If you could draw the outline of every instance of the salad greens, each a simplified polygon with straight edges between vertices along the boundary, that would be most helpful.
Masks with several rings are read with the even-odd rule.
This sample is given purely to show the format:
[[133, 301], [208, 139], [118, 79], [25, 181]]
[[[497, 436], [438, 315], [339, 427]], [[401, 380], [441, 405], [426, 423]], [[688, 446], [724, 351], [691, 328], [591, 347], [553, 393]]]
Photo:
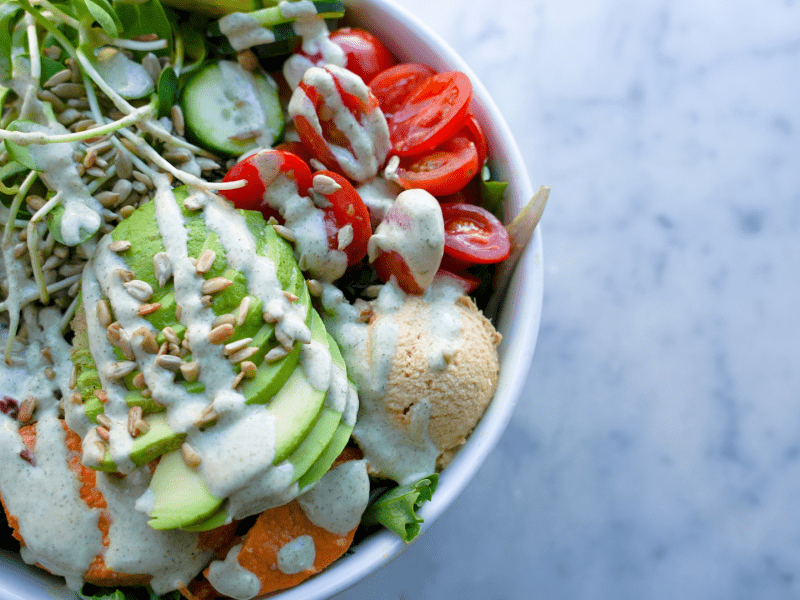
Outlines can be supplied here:
[[381, 524], [395, 533], [406, 542], [413, 540], [420, 533], [420, 524], [424, 521], [417, 513], [423, 504], [430, 500], [438, 485], [438, 474], [434, 473], [411, 483], [395, 487], [381, 495], [375, 502], [368, 506], [362, 518], [362, 525], [367, 526]]

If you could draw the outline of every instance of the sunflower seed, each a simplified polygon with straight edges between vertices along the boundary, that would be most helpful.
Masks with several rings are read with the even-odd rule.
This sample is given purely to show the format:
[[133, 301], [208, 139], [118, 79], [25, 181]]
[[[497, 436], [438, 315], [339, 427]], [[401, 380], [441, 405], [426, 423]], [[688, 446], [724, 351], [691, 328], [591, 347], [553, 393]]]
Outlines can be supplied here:
[[71, 129], [76, 132], [82, 132], [87, 130], [95, 126], [96, 122], [92, 119], [82, 119], [72, 125]]
[[[116, 253], [121, 253], [125, 252], [130, 249], [132, 245], [130, 241], [126, 240], [118, 240], [109, 244], [109, 249]], [[141, 281], [150, 288], [150, 292], [152, 295], [152, 289], [149, 285]], [[133, 284], [135, 282], [131, 282], [129, 285]]]
[[92, 177], [97, 178], [103, 178], [105, 175], [105, 171], [100, 168], [95, 166], [86, 170], [86, 174]]
[[209, 404], [203, 409], [195, 420], [194, 423], [196, 426], [201, 427], [210, 423], [214, 421], [218, 418], [218, 414], [211, 404]]
[[51, 254], [47, 259], [42, 266], [42, 270], [45, 271], [51, 270], [56, 268], [62, 264], [64, 260], [56, 256]]
[[291, 302], [296, 302], [299, 298], [298, 296], [290, 292], [283, 290], [283, 295]]
[[74, 392], [70, 397], [71, 401], [75, 404], [79, 405], [83, 403], [83, 399], [81, 394], [77, 392]]
[[128, 282], [123, 283], [123, 287], [125, 288], [129, 295], [140, 302], [147, 302], [153, 294], [153, 289], [147, 282], [140, 280], [133, 280]]
[[158, 351], [157, 355], [163, 355], [168, 354], [169, 347], [169, 343], [165, 341], [161, 345]]
[[92, 392], [93, 394], [101, 403], [106, 404], [108, 401], [108, 397], [107, 393], [103, 390], [101, 389], [97, 389]]
[[126, 219], [132, 215], [135, 210], [136, 209], [132, 206], [128, 205], [127, 206], [123, 206], [119, 211], [119, 215], [124, 219]]
[[234, 326], [230, 324], [223, 324], [212, 329], [208, 335], [208, 341], [213, 344], [222, 344], [234, 334]]
[[250, 358], [261, 349], [257, 347], [250, 346], [236, 352], [228, 356], [228, 360], [233, 364], [237, 364], [245, 360]]
[[68, 383], [68, 388], [71, 390], [75, 389], [77, 385], [77, 368], [73, 365]]
[[197, 192], [187, 197], [184, 201], [184, 208], [192, 211], [199, 210], [203, 208], [205, 204], [205, 194], [201, 192]]
[[69, 126], [76, 121], [82, 116], [80, 112], [72, 108], [68, 108], [60, 113], [57, 118], [58, 122], [65, 126]]
[[212, 330], [222, 325], [228, 324], [232, 325], [236, 324], [237, 320], [232, 314], [226, 313], [216, 317], [212, 323]]
[[96, 309], [97, 317], [99, 321], [102, 326], [108, 328], [112, 323], [112, 318], [110, 310], [108, 305], [105, 300], [101, 300], [97, 302]]
[[274, 362], [286, 356], [290, 352], [282, 346], [277, 346], [265, 354], [264, 361], [270, 363]]
[[157, 367], [158, 366], [167, 370], [175, 372], [175, 371], [179, 370], [183, 362], [180, 358], [169, 354], [162, 354], [156, 357], [155, 363]]
[[141, 406], [135, 406], [130, 408], [128, 415], [127, 426], [128, 431], [131, 437], [137, 437], [140, 433], [136, 426], [139, 421], [142, 420], [142, 416], [143, 412]]
[[203, 282], [201, 289], [203, 295], [212, 295], [223, 291], [233, 283], [232, 281], [224, 277], [214, 277]]
[[49, 102], [53, 107], [57, 111], [63, 111], [66, 107], [62, 99], [49, 90], [40, 91], [38, 95], [41, 100]]
[[184, 442], [181, 447], [181, 455], [186, 464], [192, 469], [196, 469], [201, 464], [202, 460], [200, 456], [194, 448], [188, 444], [189, 443]]
[[113, 425], [112, 420], [106, 415], [102, 413], [97, 415], [96, 420], [98, 424], [109, 429], [111, 429]]
[[209, 308], [212, 306], [213, 302], [213, 297], [210, 295], [205, 295], [201, 297], [201, 305], [205, 308]]
[[198, 362], [194, 361], [184, 362], [180, 365], [180, 370], [182, 374], [186, 381], [193, 382], [197, 380], [199, 376], [200, 367]]
[[36, 195], [29, 195], [26, 199], [27, 204], [35, 211], [37, 211], [44, 207], [46, 201], [43, 197]]
[[238, 326], [242, 326], [244, 323], [248, 315], [251, 303], [251, 296], [245, 296], [242, 300], [239, 306], [237, 316], [236, 322]]
[[[112, 193], [116, 194], [118, 195], [117, 204], [123, 204], [128, 198], [132, 190], [132, 186], [131, 182], [125, 179], [119, 179], [112, 188]], [[118, 173], [119, 175], [119, 168], [117, 164]]]
[[123, 284], [133, 281], [134, 276], [132, 272], [128, 270], [124, 269], [116, 269], [112, 272], [122, 280]]
[[18, 412], [17, 417], [18, 421], [22, 423], [26, 423], [31, 420], [34, 410], [36, 409], [37, 403], [36, 399], [33, 397], [28, 397], [21, 403]]
[[149, 432], [151, 426], [149, 422], [143, 419], [139, 419], [134, 423], [134, 428], [138, 435], [143, 435]]
[[244, 372], [239, 372], [234, 379], [232, 383], [232, 389], [234, 389], [235, 390], [244, 378], [245, 377]]
[[[95, 194], [94, 198], [105, 208], [113, 208], [119, 205], [121, 201], [120, 198], [121, 198], [120, 194], [112, 191], [103, 191]], [[130, 186], [129, 182], [126, 181], [124, 182]], [[120, 180], [121, 182], [125, 180]]]
[[182, 314], [182, 306], [179, 304], [177, 304], [175, 310], [175, 317], [178, 322], [182, 321], [181, 320]]
[[65, 83], [69, 81], [71, 77], [71, 71], [68, 69], [64, 69], [57, 72], [48, 79], [43, 85], [44, 88], [50, 88], [60, 84]]
[[96, 428], [97, 435], [100, 439], [107, 443], [110, 441], [110, 432], [108, 428], [100, 426]]
[[220, 165], [216, 162], [210, 159], [203, 157], [197, 157], [195, 160], [197, 164], [201, 169], [203, 171], [213, 170], [220, 169]]
[[120, 361], [112, 363], [109, 367], [106, 368], [106, 375], [109, 379], [116, 380], [123, 378], [135, 370], [138, 366], [136, 362], [131, 360], [126, 361]]
[[180, 344], [180, 339], [177, 335], [172, 327], [168, 326], [162, 330], [162, 332], [169, 343]]
[[172, 343], [168, 343], [168, 352], [172, 355], [176, 356], [180, 356], [181, 354], [180, 346], [177, 344]]
[[182, 137], [185, 133], [185, 124], [183, 112], [179, 105], [175, 104], [171, 109], [171, 118], [177, 134]]
[[27, 251], [27, 243], [21, 242], [14, 246], [13, 252], [13, 256], [18, 259], [25, 255]]
[[257, 370], [257, 366], [252, 361], [245, 360], [240, 363], [241, 371], [246, 378], [251, 378], [255, 376]]
[[158, 58], [152, 52], [148, 52], [142, 59], [141, 63], [154, 82], [158, 82], [159, 76], [161, 72], [161, 66]]
[[159, 351], [159, 346], [153, 333], [146, 327], [142, 326], [133, 332], [133, 337], [142, 337], [141, 346], [144, 351], [150, 354], [155, 354]]
[[154, 268], [154, 274], [160, 287], [164, 287], [172, 275], [172, 267], [169, 255], [165, 252], [158, 252], [153, 256]]
[[223, 349], [223, 356], [230, 356], [243, 349], [246, 348], [253, 338], [244, 338], [225, 345]]
[[197, 274], [204, 274], [208, 272], [213, 266], [216, 259], [216, 254], [213, 250], [209, 249], [205, 249], [200, 255], [197, 261], [196, 268]]
[[295, 242], [297, 238], [295, 232], [291, 229], [285, 226], [275, 223], [277, 224], [273, 224], [273, 228], [278, 235], [290, 242]]
[[153, 189], [154, 185], [151, 178], [143, 172], [136, 170], [134, 170], [132, 174], [133, 178], [142, 183], [149, 189]]
[[139, 390], [143, 389], [146, 385], [144, 374], [143, 372], [140, 372], [133, 378], [132, 383], [135, 388]]
[[117, 174], [121, 180], [127, 180], [131, 178], [133, 169], [131, 159], [127, 152], [118, 148], [115, 157], [114, 163], [116, 167]]
[[150, 314], [160, 309], [162, 305], [159, 303], [146, 303], [141, 305], [138, 311], [138, 316], [145, 316]]

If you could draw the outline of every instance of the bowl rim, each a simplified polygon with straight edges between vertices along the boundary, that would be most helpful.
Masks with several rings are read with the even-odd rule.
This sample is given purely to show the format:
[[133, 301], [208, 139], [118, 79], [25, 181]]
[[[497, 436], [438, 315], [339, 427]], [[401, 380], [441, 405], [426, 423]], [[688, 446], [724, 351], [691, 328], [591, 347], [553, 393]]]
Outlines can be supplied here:
[[[466, 488], [497, 443], [511, 418], [522, 392], [538, 336], [543, 295], [542, 229], [537, 227], [534, 236], [523, 253], [512, 277], [495, 326], [505, 336], [500, 348], [502, 366], [497, 391], [488, 409], [464, 446], [440, 476], [439, 486], [431, 501], [422, 507], [421, 535], [425, 533]], [[491, 151], [493, 172], [498, 178], [509, 182], [507, 193], [507, 219], [516, 215], [532, 196], [533, 192], [523, 158], [503, 117], [487, 90], [464, 60], [432, 29], [395, 0], [344, 0], [350, 24], [360, 25], [374, 33], [402, 60], [425, 62], [437, 70], [449, 69], [465, 72], [472, 82], [474, 93], [473, 109], [484, 128]], [[381, 530], [360, 541], [354, 549], [325, 570], [295, 587], [269, 596], [283, 600], [323, 600], [352, 587], [385, 565], [410, 546], [388, 530]], [[23, 563], [17, 555], [3, 551], [0, 555], [0, 592], [4, 598], [32, 600], [54, 598], [75, 598], [63, 585], [63, 580]], [[427, 55], [425, 60], [420, 59], [420, 51]], [[409, 49], [408, 41], [414, 42]]]

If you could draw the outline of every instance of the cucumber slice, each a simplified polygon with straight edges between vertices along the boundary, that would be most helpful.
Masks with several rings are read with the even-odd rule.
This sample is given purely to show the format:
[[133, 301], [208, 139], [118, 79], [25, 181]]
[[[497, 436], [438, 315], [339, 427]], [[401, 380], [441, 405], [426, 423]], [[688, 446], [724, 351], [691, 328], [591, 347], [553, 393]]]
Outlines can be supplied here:
[[238, 156], [252, 149], [270, 147], [282, 135], [284, 124], [276, 83], [262, 73], [245, 71], [237, 62], [221, 61], [208, 65], [193, 76], [187, 83], [183, 91], [180, 103], [184, 114], [187, 131], [196, 142], [216, 152], [230, 156]]

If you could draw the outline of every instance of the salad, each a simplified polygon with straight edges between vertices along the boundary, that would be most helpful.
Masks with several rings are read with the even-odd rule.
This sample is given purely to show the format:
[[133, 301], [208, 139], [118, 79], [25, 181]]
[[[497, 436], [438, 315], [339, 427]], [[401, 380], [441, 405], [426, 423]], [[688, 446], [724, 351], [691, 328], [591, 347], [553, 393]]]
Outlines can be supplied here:
[[499, 209], [504, 185], [487, 177], [488, 143], [470, 108], [471, 83], [463, 72], [437, 73], [425, 65], [399, 63], [371, 33], [333, 24], [345, 11], [341, 2], [300, 0], [263, 7], [192, 3], [21, 0], [0, 5], [0, 93], [4, 150], [0, 160], [3, 238], [0, 394], [0, 496], [9, 527], [25, 561], [65, 577], [68, 585], [85, 597], [157, 595], [250, 598], [296, 585], [343, 555], [355, 538], [384, 525], [408, 541], [419, 531], [418, 507], [435, 492], [437, 477], [477, 423], [497, 386], [499, 336], [468, 294], [486, 303], [494, 264], [508, 270], [532, 219], [504, 228], [491, 212]]

